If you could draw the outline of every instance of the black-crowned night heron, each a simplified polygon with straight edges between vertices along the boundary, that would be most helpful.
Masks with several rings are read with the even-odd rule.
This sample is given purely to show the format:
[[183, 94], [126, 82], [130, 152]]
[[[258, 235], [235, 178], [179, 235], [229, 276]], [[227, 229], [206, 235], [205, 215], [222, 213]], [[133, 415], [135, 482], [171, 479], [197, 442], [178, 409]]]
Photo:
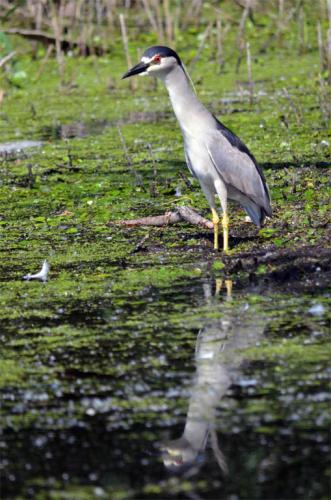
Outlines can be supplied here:
[[219, 197], [222, 209], [223, 247], [224, 251], [228, 252], [228, 220], [227, 202], [228, 198], [237, 202], [245, 209], [253, 223], [260, 227], [263, 223], [266, 216], [271, 216], [270, 196], [263, 173], [254, 157], [246, 146], [236, 135], [213, 116], [198, 99], [193, 89], [185, 68], [176, 52], [166, 46], [153, 46], [145, 51], [140, 62], [121, 77], [126, 78], [137, 74], [154, 76], [160, 78], [164, 83], [168, 91], [173, 108], [183, 134], [185, 156], [188, 167], [191, 172], [198, 180], [210, 206], [214, 228], [214, 248], [218, 250], [218, 230], [219, 218], [216, 208], [215, 196]]

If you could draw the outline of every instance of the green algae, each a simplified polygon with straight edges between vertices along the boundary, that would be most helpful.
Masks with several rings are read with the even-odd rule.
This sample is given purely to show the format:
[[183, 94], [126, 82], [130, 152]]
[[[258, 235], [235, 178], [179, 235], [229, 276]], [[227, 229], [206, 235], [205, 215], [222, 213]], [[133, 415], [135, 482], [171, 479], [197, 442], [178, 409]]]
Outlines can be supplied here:
[[16, 361], [9, 359], [2, 359], [0, 363], [0, 375], [1, 373], [0, 379], [1, 387], [20, 385], [22, 382], [24, 374], [24, 368], [17, 365]]
[[[244, 63], [237, 75], [229, 61], [220, 75], [211, 59], [208, 45], [190, 73], [202, 100], [248, 144], [264, 168], [272, 196], [274, 216], [262, 230], [243, 224], [243, 211], [231, 206], [232, 253], [228, 259], [212, 251], [212, 234], [186, 224], [161, 228], [124, 228], [107, 222], [162, 213], [187, 203], [208, 216], [208, 206], [197, 183], [191, 179], [184, 162], [180, 132], [174, 123], [165, 89], [141, 78], [132, 94], [120, 79], [125, 67], [122, 50], [115, 40], [111, 58], [66, 59], [66, 71], [75, 84], [60, 91], [56, 61], [48, 60], [46, 72], [36, 79], [43, 55], [32, 61], [29, 55], [20, 56], [20, 69], [28, 75], [20, 89], [0, 80], [6, 92], [0, 115], [2, 142], [20, 139], [42, 139], [43, 147], [0, 158], [0, 321], [3, 358], [0, 364], [0, 383], [5, 421], [7, 491], [18, 499], [32, 494], [37, 498], [128, 498], [207, 495], [234, 495], [253, 498], [274, 497], [284, 472], [279, 464], [285, 463], [295, 477], [284, 476], [292, 498], [300, 498], [305, 476], [312, 479], [307, 491], [319, 498], [325, 493], [327, 430], [330, 424], [327, 399], [330, 340], [327, 331], [329, 298], [322, 279], [328, 268], [322, 251], [328, 244], [327, 222], [330, 193], [327, 185], [330, 163], [328, 125], [319, 74], [314, 15], [308, 25], [309, 50], [298, 56], [296, 23], [280, 47], [272, 46], [267, 55], [258, 52], [273, 23], [263, 14], [259, 31], [249, 22], [248, 29], [253, 55], [254, 101], [251, 105], [244, 91], [247, 77]], [[198, 478], [165, 478], [155, 451], [146, 454], [160, 439], [178, 436], [184, 424], [192, 381], [197, 333], [223, 321], [236, 321], [239, 311], [248, 309], [255, 318], [260, 334], [257, 344], [238, 351], [233, 358], [244, 364], [238, 382], [218, 404], [215, 425], [224, 446], [231, 472], [229, 480], [223, 480], [212, 456]], [[192, 59], [198, 33], [193, 27], [177, 46], [184, 60]], [[51, 263], [48, 283], [22, 281], [25, 274], [38, 271], [44, 258]], [[61, 138], [58, 127], [79, 123], [91, 131], [86, 136]], [[222, 286], [220, 293], [214, 278], [234, 280], [232, 302]], [[278, 259], [256, 262], [257, 255], [275, 252]], [[139, 48], [155, 41], [136, 32]], [[119, 123], [130, 157], [129, 162], [116, 127]], [[227, 55], [236, 34], [236, 30], [229, 32]], [[302, 251], [294, 264], [288, 256]], [[27, 478], [25, 461], [32, 468]], [[206, 20], [212, 14], [206, 7]]]

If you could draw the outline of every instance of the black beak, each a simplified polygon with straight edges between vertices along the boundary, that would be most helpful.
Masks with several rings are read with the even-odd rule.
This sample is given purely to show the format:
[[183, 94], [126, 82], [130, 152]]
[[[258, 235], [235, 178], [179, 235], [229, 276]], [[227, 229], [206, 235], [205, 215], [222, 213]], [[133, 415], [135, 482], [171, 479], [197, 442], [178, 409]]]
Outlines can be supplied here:
[[139, 63], [133, 67], [122, 76], [122, 79], [124, 79], [143, 72], [149, 67], [149, 63], [139, 62], [141, 63]]

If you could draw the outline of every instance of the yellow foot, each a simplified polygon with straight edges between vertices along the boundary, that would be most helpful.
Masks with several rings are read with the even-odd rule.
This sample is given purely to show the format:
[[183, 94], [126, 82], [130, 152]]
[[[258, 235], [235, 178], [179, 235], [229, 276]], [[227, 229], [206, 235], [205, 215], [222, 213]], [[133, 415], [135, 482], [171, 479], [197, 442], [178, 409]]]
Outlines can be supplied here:
[[212, 221], [214, 225], [214, 250], [218, 250], [219, 248], [219, 217], [215, 209], [211, 208], [212, 214]]

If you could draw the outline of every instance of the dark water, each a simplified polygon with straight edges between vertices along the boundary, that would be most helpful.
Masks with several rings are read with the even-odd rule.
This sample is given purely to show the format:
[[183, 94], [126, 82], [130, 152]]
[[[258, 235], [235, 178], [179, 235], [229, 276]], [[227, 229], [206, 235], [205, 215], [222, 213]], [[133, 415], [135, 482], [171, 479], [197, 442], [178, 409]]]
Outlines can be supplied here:
[[[16, 347], [19, 356], [30, 361], [35, 370], [28, 384], [2, 391], [1, 486], [2, 498], [194, 498], [259, 499], [328, 498], [330, 491], [327, 471], [330, 457], [330, 441], [328, 348], [327, 293], [322, 289], [303, 292], [298, 288], [289, 293], [262, 286], [242, 289], [229, 281], [200, 279], [182, 280], [172, 287], [147, 287], [135, 293], [120, 293], [93, 303], [72, 303], [56, 326], [71, 328], [67, 337], [49, 346], [44, 344], [34, 350], [28, 345]], [[32, 337], [38, 340], [47, 325], [41, 322], [39, 335], [35, 328]], [[36, 327], [36, 319], [25, 321], [24, 328]], [[56, 335], [55, 325], [49, 324], [49, 335]]]
[[42, 142], [37, 140], [20, 140], [18, 141], [13, 141], [0, 144], [0, 157], [14, 156], [12, 155], [18, 156], [27, 149], [39, 147], [42, 145]]
[[148, 112], [132, 112], [120, 119], [114, 120], [93, 120], [86, 122], [78, 121], [66, 124], [56, 123], [51, 125], [43, 126], [38, 132], [38, 136], [42, 137], [45, 140], [80, 138], [101, 134], [108, 128], [127, 124], [146, 123], [154, 123], [168, 117], [170, 113], [162, 112]]

